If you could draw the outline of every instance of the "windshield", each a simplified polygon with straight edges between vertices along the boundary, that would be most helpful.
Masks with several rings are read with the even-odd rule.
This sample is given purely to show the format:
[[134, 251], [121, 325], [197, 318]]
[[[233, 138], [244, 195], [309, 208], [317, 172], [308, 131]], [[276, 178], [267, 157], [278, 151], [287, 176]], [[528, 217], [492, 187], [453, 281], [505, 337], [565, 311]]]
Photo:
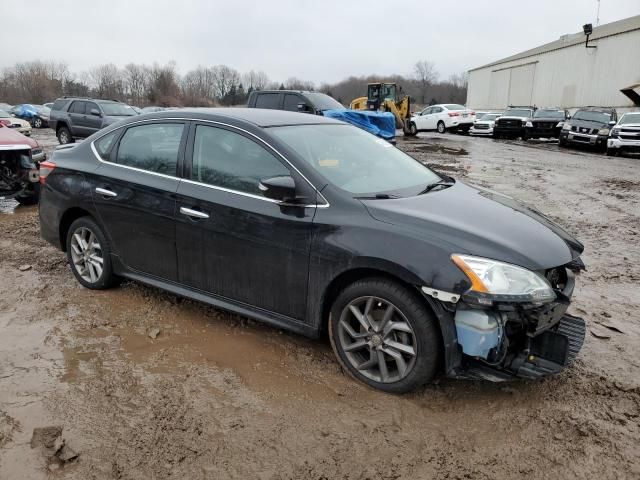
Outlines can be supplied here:
[[319, 93], [308, 93], [304, 95], [309, 98], [316, 107], [316, 108], [320, 110], [341, 109], [345, 109], [345, 107], [341, 104], [331, 97], [325, 94]]
[[41, 114], [45, 115], [49, 115], [51, 110], [47, 107], [46, 106], [42, 106], [38, 108], [38, 112]]
[[620, 124], [629, 124], [633, 123], [636, 124], [640, 124], [640, 113], [628, 113], [630, 114], [625, 114], [620, 121]]
[[124, 104], [116, 103], [102, 103], [101, 105], [105, 115], [108, 116], [133, 116], [137, 113], [129, 106]]
[[347, 125], [298, 125], [272, 128], [270, 132], [297, 153], [329, 182], [346, 191], [359, 196], [371, 196], [384, 193], [396, 195], [414, 195], [422, 191], [428, 185], [441, 180], [440, 176], [384, 140], [376, 137], [358, 128]]
[[535, 111], [534, 118], [540, 118], [544, 117], [545, 118], [564, 119], [565, 117], [565, 112], [560, 110], [544, 110], [540, 109], [540, 110]]
[[582, 120], [600, 123], [607, 123], [610, 121], [611, 115], [607, 113], [595, 111], [582, 110], [577, 112], [573, 117], [574, 120]]
[[509, 109], [502, 115], [506, 116], [525, 117], [530, 117], [532, 113], [532, 111], [527, 109]]
[[447, 104], [443, 106], [449, 110], [466, 110], [466, 108], [464, 106], [456, 104]]
[[478, 119], [484, 121], [489, 121], [494, 120], [502, 115], [500, 114], [484, 114]]

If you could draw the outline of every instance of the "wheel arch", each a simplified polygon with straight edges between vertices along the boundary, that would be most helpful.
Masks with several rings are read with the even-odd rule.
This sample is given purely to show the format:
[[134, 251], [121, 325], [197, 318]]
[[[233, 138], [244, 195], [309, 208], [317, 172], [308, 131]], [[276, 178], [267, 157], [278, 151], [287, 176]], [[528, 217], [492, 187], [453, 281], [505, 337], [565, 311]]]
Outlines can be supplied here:
[[90, 212], [80, 207], [71, 207], [64, 212], [59, 223], [59, 235], [60, 243], [62, 250], [66, 252], [66, 242], [68, 231], [72, 223], [79, 218], [86, 216], [91, 217], [94, 221], [98, 221]]

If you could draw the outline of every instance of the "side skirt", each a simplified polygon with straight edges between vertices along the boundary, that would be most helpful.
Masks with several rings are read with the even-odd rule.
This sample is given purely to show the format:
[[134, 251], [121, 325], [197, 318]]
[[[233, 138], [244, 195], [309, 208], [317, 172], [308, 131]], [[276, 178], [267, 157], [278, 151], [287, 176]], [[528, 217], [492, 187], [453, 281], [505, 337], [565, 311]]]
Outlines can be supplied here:
[[256, 307], [238, 302], [206, 292], [174, 283], [145, 274], [132, 271], [122, 267], [117, 257], [112, 257], [120, 267], [116, 269], [118, 275], [150, 286], [155, 287], [176, 295], [194, 300], [265, 323], [271, 326], [293, 332], [311, 338], [319, 338], [318, 329], [299, 320]]

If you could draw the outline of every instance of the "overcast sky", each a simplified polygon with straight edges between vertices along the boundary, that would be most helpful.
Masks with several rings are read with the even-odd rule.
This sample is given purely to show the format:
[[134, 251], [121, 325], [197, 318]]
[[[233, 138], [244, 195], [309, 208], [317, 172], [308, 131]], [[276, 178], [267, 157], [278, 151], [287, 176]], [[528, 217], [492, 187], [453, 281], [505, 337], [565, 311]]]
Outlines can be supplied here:
[[[65, 61], [73, 72], [79, 73], [101, 63], [164, 63], [174, 59], [181, 74], [198, 65], [226, 64], [242, 72], [252, 69], [265, 71], [272, 80], [281, 81], [293, 76], [316, 82], [334, 82], [351, 75], [411, 73], [415, 62], [422, 59], [432, 61], [443, 78], [556, 39], [562, 34], [580, 31], [584, 23], [596, 23], [597, 0], [483, 0], [403, 0], [225, 0], [34, 0], [22, 1], [0, 0], [1, 37], [0, 68], [29, 60]], [[640, 14], [640, 0], [601, 0], [600, 16], [601, 24]]]

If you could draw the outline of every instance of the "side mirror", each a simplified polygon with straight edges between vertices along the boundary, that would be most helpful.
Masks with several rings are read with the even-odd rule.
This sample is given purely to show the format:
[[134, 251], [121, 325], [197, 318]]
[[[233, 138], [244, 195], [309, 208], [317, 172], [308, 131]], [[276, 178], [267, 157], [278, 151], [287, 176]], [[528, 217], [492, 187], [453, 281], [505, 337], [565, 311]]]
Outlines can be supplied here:
[[310, 108], [304, 103], [299, 103], [298, 102], [297, 107], [298, 112], [306, 112], [310, 111]]
[[612, 120], [608, 122], [609, 126], [613, 126], [616, 125], [617, 122], [613, 120]]
[[97, 109], [91, 109], [90, 112], [91, 115], [100, 117], [102, 116], [99, 110]]
[[260, 180], [259, 185], [259, 189], [263, 194], [267, 198], [279, 201], [293, 201], [296, 197], [296, 188], [294, 179], [290, 176], [277, 176], [275, 177], [265, 178]]

